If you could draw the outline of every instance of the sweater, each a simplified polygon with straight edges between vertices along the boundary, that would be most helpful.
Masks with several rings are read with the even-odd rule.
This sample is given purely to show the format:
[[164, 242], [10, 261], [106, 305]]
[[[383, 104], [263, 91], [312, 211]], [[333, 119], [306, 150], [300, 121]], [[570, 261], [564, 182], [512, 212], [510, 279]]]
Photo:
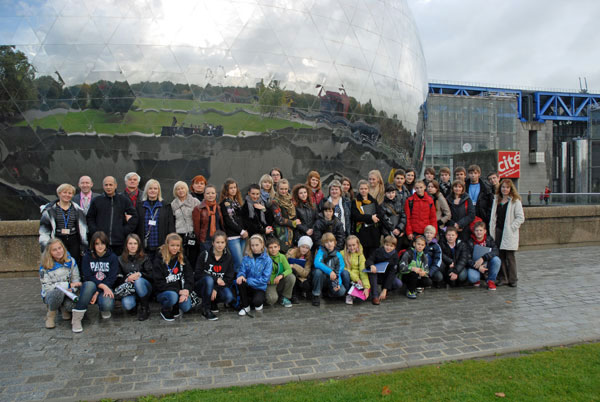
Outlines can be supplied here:
[[48, 292], [55, 289], [58, 284], [65, 289], [68, 289], [71, 283], [80, 281], [79, 270], [75, 261], [68, 253], [67, 256], [67, 262], [61, 263], [55, 261], [53, 267], [50, 269], [46, 269], [42, 266], [39, 267], [39, 273], [41, 285], [41, 297], [44, 298]]
[[82, 271], [84, 281], [91, 281], [98, 285], [103, 284], [112, 289], [116, 280], [120, 269], [118, 259], [116, 255], [111, 250], [107, 249], [103, 256], [99, 257], [89, 249], [83, 256], [81, 269]]
[[243, 257], [241, 266], [236, 277], [245, 277], [248, 285], [249, 286], [255, 289], [266, 291], [267, 285], [270, 279], [273, 268], [273, 262], [265, 250], [264, 252], [257, 257], [247, 255]]
[[167, 265], [163, 260], [162, 255], [159, 253], [153, 263], [153, 277], [157, 294], [166, 291], [173, 291], [177, 293], [182, 289], [186, 289], [191, 292], [194, 287], [194, 271], [186, 257], [184, 257], [183, 267], [179, 262], [176, 256], [170, 259], [169, 263]]
[[214, 254], [214, 250], [212, 247], [207, 251], [203, 251], [198, 258], [196, 264], [194, 277], [196, 282], [206, 276], [211, 276], [214, 280], [214, 288], [224, 288], [217, 284], [217, 279], [222, 279], [227, 287], [233, 284], [235, 273], [233, 262], [233, 258], [226, 248], [224, 249], [223, 254], [219, 260], [217, 260]]

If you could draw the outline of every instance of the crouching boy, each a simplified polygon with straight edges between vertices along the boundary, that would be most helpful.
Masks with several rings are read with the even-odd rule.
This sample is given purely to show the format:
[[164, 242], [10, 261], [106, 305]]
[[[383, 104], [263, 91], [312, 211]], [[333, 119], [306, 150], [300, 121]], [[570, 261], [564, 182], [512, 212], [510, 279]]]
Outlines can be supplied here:
[[406, 286], [407, 288], [406, 296], [411, 299], [416, 299], [417, 295], [416, 291], [417, 287], [426, 287], [431, 286], [431, 279], [429, 279], [429, 267], [427, 262], [427, 258], [424, 252], [426, 245], [426, 239], [422, 236], [417, 236], [413, 243], [413, 247], [406, 251], [402, 257], [399, 266], [399, 274], [401, 275], [402, 281]]
[[288, 262], [286, 257], [280, 253], [280, 245], [278, 239], [272, 237], [267, 240], [267, 247], [268, 253], [273, 262], [273, 269], [267, 286], [266, 295], [266, 300], [267, 304], [273, 305], [279, 300], [281, 305], [285, 307], [292, 307], [291, 300], [296, 279]]
[[[480, 286], [480, 280], [487, 275], [487, 280], [488, 290], [496, 290], [496, 286], [495, 282], [501, 266], [501, 261], [499, 257], [499, 251], [492, 236], [488, 235], [485, 226], [485, 222], [479, 221], [474, 224], [474, 228], [468, 243], [471, 256], [467, 273], [469, 282], [477, 287]], [[481, 254], [476, 252], [477, 245], [491, 250]]]

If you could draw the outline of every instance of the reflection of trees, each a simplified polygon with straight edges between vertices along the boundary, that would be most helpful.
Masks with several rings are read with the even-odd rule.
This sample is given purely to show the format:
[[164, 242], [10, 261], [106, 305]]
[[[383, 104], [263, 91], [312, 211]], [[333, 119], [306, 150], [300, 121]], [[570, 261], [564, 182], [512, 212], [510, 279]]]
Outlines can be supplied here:
[[26, 55], [20, 51], [15, 51], [15, 46], [0, 46], [0, 119], [5, 120], [14, 117], [21, 110], [26, 109], [26, 101], [36, 99], [35, 88], [33, 82], [35, 75], [35, 68], [29, 62]]
[[273, 80], [266, 87], [262, 79], [257, 85], [260, 109], [261, 114], [267, 114], [272, 118], [286, 102], [284, 90], [280, 88], [278, 80]]

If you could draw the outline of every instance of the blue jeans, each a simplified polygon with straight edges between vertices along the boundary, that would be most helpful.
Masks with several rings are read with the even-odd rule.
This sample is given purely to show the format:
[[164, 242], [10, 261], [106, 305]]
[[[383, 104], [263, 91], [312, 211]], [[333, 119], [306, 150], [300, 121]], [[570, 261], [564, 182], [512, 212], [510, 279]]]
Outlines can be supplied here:
[[85, 281], [82, 285], [79, 297], [74, 309], [79, 310], [86, 310], [92, 298], [96, 291], [100, 292], [99, 293], [96, 302], [98, 305], [100, 311], [112, 311], [114, 308], [114, 298], [106, 297], [101, 289], [98, 289], [96, 284], [91, 281]]
[[[168, 290], [170, 291], [165, 291], [158, 293], [157, 297], [157, 301], [161, 304], [162, 308], [167, 309], [172, 307], [177, 304], [179, 299], [179, 295], [177, 292]], [[179, 307], [182, 312], [188, 312], [191, 308], [191, 301], [189, 297], [183, 303], [179, 303]]]
[[150, 282], [141, 276], [140, 278], [133, 282], [136, 294], [127, 296], [122, 298], [122, 305], [125, 310], [130, 310], [136, 307], [136, 297], [143, 297], [151, 293], [152, 289]]
[[[488, 280], [495, 281], [501, 266], [501, 261], [499, 257], [495, 256], [490, 260], [486, 264], [488, 271]], [[478, 270], [473, 268], [469, 268], [467, 273], [469, 282], [474, 283], [481, 279], [481, 275]]]
[[[211, 298], [212, 292], [215, 287], [215, 281], [213, 277], [208, 275], [199, 279], [195, 284], [195, 289], [202, 299], [202, 306], [205, 311], [210, 307], [211, 302]], [[214, 303], [221, 302], [227, 304], [233, 301], [233, 294], [230, 288], [226, 287], [217, 287], [217, 295]]]
[[227, 242], [229, 250], [230, 251], [234, 261], [234, 269], [236, 273], [239, 271], [243, 257], [243, 251], [245, 246], [246, 240], [241, 238], [229, 240]]
[[332, 291], [332, 282], [329, 276], [319, 269], [315, 269], [313, 272], [313, 287], [312, 294], [315, 296], [320, 296], [322, 291], [323, 287], [327, 287], [329, 289], [329, 293], [331, 297], [343, 297], [350, 286], [350, 276], [347, 270], [342, 271], [341, 276], [342, 284], [337, 292]]

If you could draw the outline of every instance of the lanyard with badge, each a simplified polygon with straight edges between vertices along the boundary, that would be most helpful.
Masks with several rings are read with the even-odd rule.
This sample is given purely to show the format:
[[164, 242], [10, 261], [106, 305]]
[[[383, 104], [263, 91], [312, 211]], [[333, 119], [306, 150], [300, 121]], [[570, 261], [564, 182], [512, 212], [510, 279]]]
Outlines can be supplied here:
[[68, 209], [66, 217], [63, 209], [59, 207], [60, 210], [63, 217], [64, 223], [65, 228], [61, 229], [61, 235], [69, 235], [71, 231], [70, 230], [68, 227], [68, 224], [70, 216], [71, 208]]

